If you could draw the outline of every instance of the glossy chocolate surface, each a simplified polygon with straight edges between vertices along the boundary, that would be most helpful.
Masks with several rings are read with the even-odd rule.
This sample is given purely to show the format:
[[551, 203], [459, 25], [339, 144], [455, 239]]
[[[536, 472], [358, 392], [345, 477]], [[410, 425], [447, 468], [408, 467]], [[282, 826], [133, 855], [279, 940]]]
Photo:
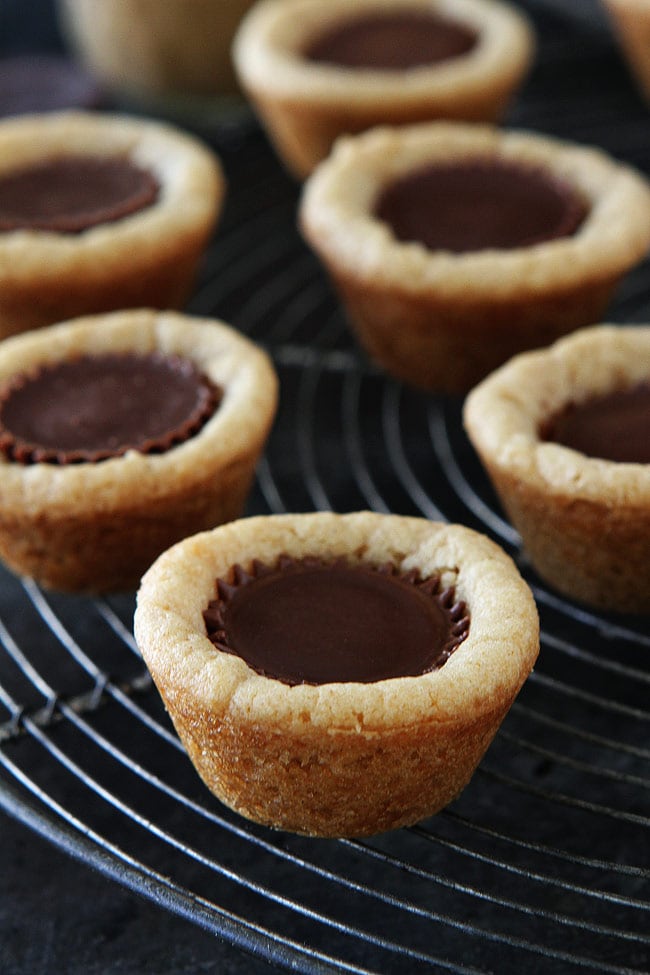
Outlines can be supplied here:
[[329, 28], [310, 42], [302, 54], [309, 60], [349, 68], [400, 71], [437, 63], [466, 54], [477, 44], [477, 33], [464, 25], [408, 6], [402, 11], [375, 11], [347, 19]]
[[416, 169], [385, 187], [376, 203], [375, 216], [389, 225], [395, 237], [402, 242], [418, 242], [430, 249], [464, 253], [492, 248], [503, 249], [523, 247], [571, 235], [578, 229], [586, 214], [586, 208], [571, 187], [542, 169], [495, 158], [485, 158], [469, 161], [432, 164]]
[[543, 439], [567, 446], [590, 457], [619, 462], [650, 464], [650, 382], [640, 384], [630, 389], [616, 391], [580, 404], [572, 404], [547, 424], [543, 431]]
[[104, 223], [111, 223], [136, 213], [152, 205], [158, 197], [159, 186], [152, 173], [137, 166], [126, 158], [71, 155], [50, 159], [0, 174], [0, 231], [6, 232], [22, 229], [40, 230], [61, 233], [78, 233]]
[[464, 604], [457, 601], [453, 589], [441, 592], [438, 578], [422, 580], [417, 572], [400, 574], [391, 566], [378, 567], [324, 562], [316, 558], [294, 560], [284, 556], [273, 569], [255, 562], [250, 574], [237, 565], [232, 580], [218, 580], [218, 598], [210, 604], [204, 615], [208, 635], [219, 649], [238, 655], [256, 672], [291, 685], [354, 682], [370, 683], [396, 677], [417, 676], [442, 666], [467, 633], [470, 621]]
[[156, 353], [144, 354], [113, 354], [94, 357], [87, 356], [46, 366], [29, 375], [18, 376], [0, 392], [0, 449], [12, 460], [23, 463], [45, 462], [62, 464], [84, 461], [97, 461], [120, 455], [131, 449], [147, 452], [162, 452], [187, 439], [200, 429], [218, 406], [220, 393], [188, 359]]

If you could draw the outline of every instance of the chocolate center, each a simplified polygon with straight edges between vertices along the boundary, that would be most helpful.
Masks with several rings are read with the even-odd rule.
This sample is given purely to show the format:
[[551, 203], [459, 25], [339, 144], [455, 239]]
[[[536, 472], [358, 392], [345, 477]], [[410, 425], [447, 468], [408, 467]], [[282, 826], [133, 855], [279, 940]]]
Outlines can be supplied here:
[[158, 183], [150, 172], [135, 165], [126, 158], [70, 155], [48, 160], [0, 174], [0, 231], [4, 232], [22, 229], [41, 230], [62, 233], [78, 233], [100, 224], [113, 222], [147, 208], [156, 201], [159, 190]]
[[149, 453], [162, 452], [195, 434], [216, 410], [222, 394], [187, 359], [156, 353], [146, 354], [111, 354], [94, 357], [89, 356], [45, 366], [31, 374], [17, 376], [0, 391], [0, 448], [9, 459], [25, 464], [39, 462], [64, 464], [85, 461], [93, 462], [120, 455], [131, 449]]
[[308, 60], [351, 68], [397, 71], [429, 65], [464, 55], [475, 47], [478, 38], [476, 32], [466, 26], [436, 15], [412, 9], [387, 13], [377, 11], [348, 19], [335, 25], [313, 39], [302, 52]]
[[590, 457], [618, 462], [650, 464], [650, 383], [642, 383], [630, 389], [617, 391], [579, 404], [572, 404], [547, 423], [542, 431], [542, 438], [569, 447]]
[[438, 577], [422, 580], [416, 571], [401, 575], [391, 566], [375, 567], [342, 562], [328, 563], [314, 557], [297, 560], [284, 556], [273, 569], [255, 562], [250, 574], [236, 565], [230, 581], [218, 580], [218, 599], [211, 602], [204, 615], [208, 635], [218, 649], [241, 656], [254, 671], [291, 685], [354, 682], [369, 683], [397, 677], [421, 675], [442, 666], [470, 629], [465, 604], [456, 600], [453, 588], [441, 591]]
[[484, 158], [465, 162], [431, 164], [415, 170], [386, 186], [375, 205], [375, 217], [389, 225], [395, 237], [402, 242], [418, 242], [430, 249], [464, 253], [492, 248], [505, 249], [523, 247], [571, 235], [578, 229], [586, 214], [586, 208], [572, 187], [541, 168], [497, 159]]

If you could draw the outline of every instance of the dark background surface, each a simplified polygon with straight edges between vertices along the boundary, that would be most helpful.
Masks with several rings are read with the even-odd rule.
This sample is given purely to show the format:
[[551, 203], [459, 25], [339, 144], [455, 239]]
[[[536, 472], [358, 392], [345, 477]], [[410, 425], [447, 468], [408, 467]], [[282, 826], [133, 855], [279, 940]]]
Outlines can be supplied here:
[[[243, 973], [262, 975], [276, 969], [264, 961], [244, 953], [196, 925], [127, 890], [114, 881], [63, 852], [24, 825], [0, 813], [0, 975], [124, 973]], [[554, 14], [543, 19], [547, 46], [572, 44], [576, 73], [568, 77], [565, 59], [540, 58], [522, 95], [528, 107], [525, 115], [515, 107], [510, 120], [514, 124], [534, 119], [541, 130], [571, 138], [576, 128], [616, 154], [627, 137], [630, 159], [647, 167], [650, 159], [646, 110], [635, 91], [607, 28], [597, 0], [533, 0], [522, 5]], [[62, 49], [50, 0], [0, 0], [0, 54], [31, 50], [57, 51]], [[330, 498], [340, 510], [347, 506], [349, 481], [344, 472], [335, 480], [339, 443], [329, 442]], [[274, 465], [285, 464], [281, 472], [283, 487], [292, 483], [293, 442], [283, 440], [286, 416], [272, 446]], [[536, 956], [528, 972], [558, 975], [568, 970], [561, 963]], [[561, 33], [589, 15], [594, 28], [583, 48], [578, 29], [569, 43]], [[284, 495], [296, 510], [307, 507], [314, 496], [298, 484]], [[626, 307], [647, 308], [647, 268], [641, 280], [641, 298], [632, 296]], [[234, 317], [251, 296], [233, 290], [232, 309]], [[270, 185], [279, 185], [288, 200], [292, 199], [289, 184], [274, 172]], [[643, 971], [643, 959], [639, 951], [625, 960], [636, 971]], [[543, 784], [551, 764], [539, 760], [536, 781]], [[611, 839], [623, 859], [629, 852], [621, 835]], [[372, 440], [378, 471], [384, 464], [383, 448]], [[406, 447], [416, 450], [416, 412]], [[647, 896], [647, 874], [638, 878], [638, 896]], [[8, 595], [0, 592], [3, 613], [6, 619]], [[627, 128], [619, 123], [619, 108], [625, 108]], [[638, 691], [638, 708], [643, 707], [643, 685]], [[602, 123], [602, 109], [609, 113], [607, 127]], [[492, 854], [491, 843], [485, 842], [485, 853]], [[365, 964], [361, 948], [356, 962]], [[589, 841], [584, 838], [584, 852], [589, 854]], [[602, 914], [599, 919], [605, 926], [610, 919]], [[530, 920], [531, 931], [538, 922], [533, 915]], [[414, 410], [423, 404], [413, 399]], [[599, 105], [592, 96], [599, 91]]]
[[[114, 975], [164, 975], [209, 973], [263, 975], [274, 968], [144, 899], [59, 850], [21, 823], [0, 812], [0, 975]], [[0, 0], [0, 57], [33, 52], [61, 53], [65, 50], [51, 0]]]

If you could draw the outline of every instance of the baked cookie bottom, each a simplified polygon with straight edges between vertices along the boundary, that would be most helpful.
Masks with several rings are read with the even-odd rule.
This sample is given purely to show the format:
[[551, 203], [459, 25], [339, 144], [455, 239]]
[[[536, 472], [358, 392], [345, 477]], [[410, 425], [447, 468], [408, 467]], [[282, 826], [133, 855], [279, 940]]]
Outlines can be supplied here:
[[650, 380], [650, 327], [600, 326], [582, 330], [556, 343], [553, 347], [519, 356], [486, 379], [467, 398], [464, 415], [466, 429], [536, 570], [555, 590], [594, 607], [621, 612], [650, 613], [650, 467], [646, 464], [616, 463], [587, 456], [558, 444], [542, 440], [539, 431], [550, 417], [559, 413], [566, 405]]
[[[140, 587], [134, 625], [135, 637], [178, 733], [206, 786], [228, 806], [256, 822], [299, 833], [321, 836], [368, 835], [412, 823], [441, 809], [466, 786], [533, 665], [538, 653], [538, 620], [532, 596], [509, 558], [488, 539], [462, 527], [430, 523], [424, 520], [364, 512], [347, 515], [325, 513], [248, 518], [187, 539], [163, 553], [146, 574]], [[468, 635], [439, 671], [376, 682], [291, 686], [253, 672], [240, 657], [217, 650], [207, 637], [202, 614], [214, 597], [216, 581], [238, 563], [245, 567], [255, 559], [271, 565], [282, 553], [298, 558], [308, 555], [373, 564], [393, 562], [399, 570], [419, 569], [423, 577], [441, 573], [443, 585], [454, 585], [458, 598], [466, 601], [471, 620]]]
[[[289, 0], [260, 2], [244, 19], [235, 38], [233, 56], [237, 74], [286, 167], [302, 180], [328, 155], [335, 140], [344, 133], [356, 133], [381, 124], [405, 125], [440, 118], [492, 123], [500, 120], [531, 64], [535, 36], [527, 19], [511, 6], [490, 0], [411, 0], [408, 10], [429, 11], [476, 31], [478, 42], [469, 53], [444, 62], [400, 72], [346, 68], [309, 61], [300, 54], [306, 42], [342, 18], [351, 16], [348, 0]], [[356, 0], [355, 13], [396, 9], [395, 0]]]
[[160, 454], [144, 454], [134, 450], [107, 460], [60, 465], [48, 463], [23, 464], [0, 458], [0, 556], [15, 573], [32, 577], [46, 587], [66, 591], [101, 591], [134, 589], [148, 566], [164, 549], [182, 537], [240, 516], [275, 412], [278, 387], [275, 372], [264, 353], [223, 323], [171, 313], [136, 310], [80, 319], [14, 337], [0, 344], [0, 383], [35, 366], [95, 354], [157, 351], [186, 357], [224, 392], [220, 405], [196, 435]]
[[191, 292], [202, 253], [218, 221], [225, 193], [225, 181], [219, 159], [199, 141], [168, 125], [136, 118], [71, 111], [9, 119], [0, 123], [0, 174], [68, 155], [127, 159], [152, 173], [160, 188], [154, 203], [131, 215], [72, 234], [25, 229], [0, 233], [0, 338], [72, 318], [126, 308], [180, 308]]
[[[425, 389], [445, 393], [464, 393], [514, 354], [549, 343], [568, 332], [599, 320], [622, 276], [644, 256], [650, 244], [650, 191], [642, 177], [599, 151], [527, 133], [439, 122], [402, 128], [387, 127], [339, 140], [331, 155], [306, 182], [299, 213], [302, 232], [333, 280], [360, 344], [382, 368], [406, 382]], [[398, 241], [387, 224], [374, 215], [375, 204], [385, 186], [424, 165], [490, 159], [531, 167], [539, 167], [570, 186], [587, 207], [587, 215], [575, 234], [526, 247], [454, 253], [429, 249], [419, 243]]]

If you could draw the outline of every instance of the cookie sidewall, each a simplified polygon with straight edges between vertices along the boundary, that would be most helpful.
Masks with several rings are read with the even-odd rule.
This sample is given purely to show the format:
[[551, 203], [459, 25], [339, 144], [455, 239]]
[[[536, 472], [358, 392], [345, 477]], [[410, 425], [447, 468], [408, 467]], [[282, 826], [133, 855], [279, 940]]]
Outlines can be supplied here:
[[467, 398], [464, 410], [464, 424], [508, 516], [519, 533], [534, 567], [549, 584], [560, 592], [596, 608], [635, 613], [650, 611], [650, 465], [617, 463], [586, 456], [561, 445], [543, 441], [539, 432], [545, 421], [569, 404], [648, 380], [650, 376], [650, 328], [601, 325], [579, 330], [549, 348], [519, 355], [483, 381]]
[[[513, 355], [554, 341], [563, 335], [600, 319], [618, 282], [646, 253], [650, 244], [650, 188], [642, 176], [597, 150], [530, 133], [445, 122], [403, 127], [385, 127], [339, 140], [329, 158], [320, 164], [304, 185], [298, 218], [304, 237], [330, 275], [359, 343], [382, 368], [409, 384], [438, 392], [465, 392]], [[572, 187], [588, 208], [587, 215], [575, 234], [531, 246], [501, 250], [489, 249], [457, 254], [397, 240], [388, 225], [374, 216], [375, 203], [385, 186], [422, 166], [487, 159], [540, 168]]]
[[277, 403], [277, 376], [266, 354], [222, 322], [192, 318], [172, 312], [158, 313], [144, 309], [80, 319], [6, 339], [0, 346], [0, 381], [40, 365], [92, 354], [161, 352], [187, 357], [224, 392], [218, 409], [196, 435], [160, 454], [143, 454], [135, 450], [98, 463], [25, 465], [0, 459], [0, 554], [14, 573], [30, 576], [49, 588], [89, 592], [134, 588], [155, 557], [180, 538], [238, 516], [242, 511], [258, 460], [271, 427]]
[[[207, 787], [228, 805], [263, 824], [314, 835], [359, 835], [385, 831], [434, 813], [452, 799], [468, 782], [533, 665], [539, 646], [538, 620], [532, 597], [509, 558], [488, 540], [467, 529], [413, 519], [364, 512], [350, 515], [314, 514], [250, 518], [186, 540], [162, 555], [146, 574], [139, 591], [134, 630], [140, 649], [178, 732]], [[201, 613], [214, 595], [215, 582], [237, 563], [247, 566], [255, 557], [271, 564], [282, 553], [297, 557], [309, 554], [379, 564], [388, 560], [406, 570], [417, 566], [425, 576], [437, 573], [467, 602], [471, 620], [469, 635], [438, 672], [366, 684], [289, 685], [254, 673], [239, 657], [216, 650], [206, 635]]]
[[75, 235], [24, 229], [0, 233], [0, 338], [84, 315], [129, 308], [180, 308], [191, 292], [204, 249], [218, 221], [226, 192], [225, 178], [218, 158], [200, 141], [167, 124], [129, 117], [70, 111], [8, 119], [0, 123], [0, 173], [40, 163], [44, 159], [78, 155], [128, 158], [131, 162], [150, 171], [159, 184], [158, 198], [150, 206], [119, 220], [97, 225]]
[[[490, 0], [416, 0], [410, 5], [458, 22], [477, 32], [477, 45], [467, 54], [445, 62], [400, 73], [345, 68], [306, 61], [299, 53], [309, 38], [328, 28], [340, 15], [349, 16], [349, 4], [343, 0], [331, 0], [326, 5], [315, 0], [268, 1], [257, 4], [243, 20], [233, 43], [233, 57], [238, 77], [286, 167], [301, 180], [329, 153], [336, 138], [345, 133], [356, 133], [381, 124], [401, 125], [443, 118], [490, 123], [499, 121], [530, 66], [534, 48], [533, 28], [521, 12], [508, 5]], [[362, 0], [355, 5], [357, 9], [395, 8], [394, 0]]]

